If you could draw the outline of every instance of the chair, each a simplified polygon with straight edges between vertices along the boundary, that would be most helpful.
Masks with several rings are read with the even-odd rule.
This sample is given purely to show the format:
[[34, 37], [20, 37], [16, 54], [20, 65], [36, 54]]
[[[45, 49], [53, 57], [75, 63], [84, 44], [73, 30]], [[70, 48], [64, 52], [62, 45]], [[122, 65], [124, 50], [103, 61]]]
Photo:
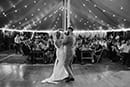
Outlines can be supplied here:
[[101, 49], [100, 53], [97, 55], [95, 53], [94, 57], [95, 55], [97, 59], [96, 63], [99, 63], [99, 59], [100, 61], [102, 57], [101, 57], [104, 50], [105, 49]]
[[91, 50], [87, 50], [85, 51], [81, 51], [81, 56], [82, 60], [86, 59], [90, 59], [93, 64], [94, 62], [93, 52]]

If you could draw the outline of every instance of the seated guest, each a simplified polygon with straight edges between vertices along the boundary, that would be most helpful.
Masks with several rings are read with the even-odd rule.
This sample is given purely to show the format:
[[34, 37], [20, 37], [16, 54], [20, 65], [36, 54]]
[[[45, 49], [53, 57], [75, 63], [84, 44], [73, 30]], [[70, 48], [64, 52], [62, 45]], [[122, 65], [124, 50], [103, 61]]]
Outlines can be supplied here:
[[80, 42], [77, 42], [75, 51], [76, 53], [75, 63], [76, 62], [81, 63], [81, 48], [82, 46]]
[[121, 54], [123, 57], [122, 61], [123, 59], [123, 64], [126, 64], [127, 66], [129, 58], [130, 56], [129, 57], [130, 53], [129, 55], [130, 47], [130, 41], [125, 42], [127, 43], [122, 44], [121, 48], [120, 46]]
[[18, 55], [18, 53], [22, 53], [21, 50], [21, 38], [19, 34], [18, 33], [14, 39], [16, 52]]
[[[95, 46], [95, 54], [94, 54], [95, 63], [97, 61], [97, 56], [102, 55], [101, 53], [102, 52], [102, 46], [100, 45], [99, 41], [96, 43], [96, 46]], [[98, 60], [101, 61], [101, 60]], [[101, 58], [100, 58], [101, 59]]]

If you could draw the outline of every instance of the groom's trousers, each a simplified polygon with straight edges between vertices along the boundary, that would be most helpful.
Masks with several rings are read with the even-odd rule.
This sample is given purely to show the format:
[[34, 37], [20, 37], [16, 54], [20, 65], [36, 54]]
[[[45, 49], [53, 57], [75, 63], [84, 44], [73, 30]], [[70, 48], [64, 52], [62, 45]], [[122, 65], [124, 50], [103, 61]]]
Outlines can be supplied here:
[[72, 65], [71, 67], [73, 60], [73, 55], [68, 55], [70, 56], [66, 56], [65, 65], [65, 67], [70, 77], [73, 77]]

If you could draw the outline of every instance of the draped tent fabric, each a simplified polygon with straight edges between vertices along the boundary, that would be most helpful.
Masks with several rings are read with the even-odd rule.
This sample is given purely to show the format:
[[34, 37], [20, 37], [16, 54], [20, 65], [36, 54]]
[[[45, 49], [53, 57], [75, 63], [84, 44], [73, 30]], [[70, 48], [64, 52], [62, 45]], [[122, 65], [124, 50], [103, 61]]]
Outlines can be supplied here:
[[[64, 4], [65, 0], [4, 0], [0, 0], [0, 27], [2, 28], [6, 26], [6, 27], [10, 29], [25, 30], [55, 30], [60, 28], [61, 30], [64, 26], [64, 12], [66, 8], [65, 9]], [[75, 30], [103, 30], [114, 29], [118, 29], [122, 27], [129, 28], [130, 26], [130, 9], [129, 11], [130, 5], [129, 7], [130, 1], [128, 0], [70, 0], [70, 10], [69, 15], [70, 13], [70, 19], [66, 19], [70, 21], [70, 25], [74, 27]]]
[[[6, 11], [5, 10], [5, 14], [6, 14], [9, 21], [8, 20], [9, 24], [8, 22], [9, 26], [9, 28], [14, 28], [22, 30], [23, 29], [33, 29], [38, 30], [42, 29], [46, 30], [50, 29], [54, 29], [56, 28], [55, 26], [57, 23], [58, 22], [57, 28], [62, 28], [62, 14], [61, 9], [62, 11], [61, 7], [63, 7], [63, 2], [60, 0], [22, 0], [21, 2], [15, 5], [15, 9], [14, 7], [12, 7]], [[3, 15], [0, 17], [3, 18]]]

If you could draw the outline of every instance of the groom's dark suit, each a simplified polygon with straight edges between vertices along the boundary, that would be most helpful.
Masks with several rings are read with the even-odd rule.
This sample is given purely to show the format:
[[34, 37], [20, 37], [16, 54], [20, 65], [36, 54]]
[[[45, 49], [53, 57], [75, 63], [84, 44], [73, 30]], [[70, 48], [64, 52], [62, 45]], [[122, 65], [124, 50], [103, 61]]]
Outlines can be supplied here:
[[74, 43], [73, 36], [71, 35], [67, 36], [66, 36], [63, 42], [63, 44], [65, 47], [65, 54], [66, 60], [65, 58], [65, 63], [69, 63], [72, 62], [73, 58], [73, 41]]
[[[73, 48], [74, 40], [72, 35], [68, 35], [68, 37], [67, 35], [63, 41], [63, 44], [65, 48], [64, 47], [65, 53], [65, 60], [64, 65], [69, 75], [69, 77], [68, 75], [69, 79], [73, 79], [72, 70], [71, 65], [73, 61]], [[68, 79], [68, 81], [69, 81], [69, 80]]]

